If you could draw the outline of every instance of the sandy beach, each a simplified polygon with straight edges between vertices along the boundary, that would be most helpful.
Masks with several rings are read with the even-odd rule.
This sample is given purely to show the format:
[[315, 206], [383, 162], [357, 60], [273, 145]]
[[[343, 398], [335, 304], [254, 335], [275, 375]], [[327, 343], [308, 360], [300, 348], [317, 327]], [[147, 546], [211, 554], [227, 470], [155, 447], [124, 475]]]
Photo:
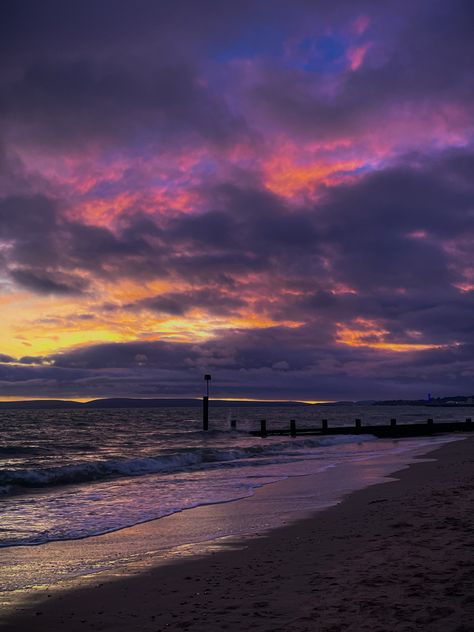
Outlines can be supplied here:
[[383, 483], [352, 493], [341, 503], [297, 523], [277, 529], [262, 537], [234, 542], [204, 555], [157, 567], [137, 575], [105, 582], [98, 576], [81, 588], [66, 592], [44, 592], [44, 601], [24, 606], [2, 623], [5, 631], [108, 630], [146, 631], [177, 630], [241, 630], [245, 628], [266, 631], [390, 631], [471, 632], [474, 628], [474, 439], [468, 438], [445, 445], [425, 457], [431, 460], [417, 463], [391, 477], [397, 481]]

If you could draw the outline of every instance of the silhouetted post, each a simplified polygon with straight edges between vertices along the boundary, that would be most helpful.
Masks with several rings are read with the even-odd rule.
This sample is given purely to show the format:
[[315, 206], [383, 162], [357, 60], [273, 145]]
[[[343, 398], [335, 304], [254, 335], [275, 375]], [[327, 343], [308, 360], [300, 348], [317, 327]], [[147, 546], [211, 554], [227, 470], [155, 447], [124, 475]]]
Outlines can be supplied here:
[[396, 426], [396, 422], [397, 423], [395, 418], [392, 418], [390, 421], [390, 425], [392, 428]]
[[296, 421], [294, 420], [290, 420], [290, 434], [293, 438], [294, 437], [296, 436]]
[[206, 396], [203, 397], [203, 431], [207, 431], [209, 423], [209, 383], [211, 379], [211, 374], [205, 374], [204, 379], [206, 382]]
[[361, 419], [357, 419], [356, 418], [355, 423], [356, 432], [359, 433], [361, 429]]
[[433, 426], [433, 422], [434, 423], [432, 418], [428, 418], [427, 420], [427, 424], [430, 428], [430, 430]]
[[236, 429], [237, 421], [236, 419], [231, 419], [230, 426], [231, 424], [231, 429]]
[[211, 380], [211, 375], [209, 374], [205, 374], [204, 379], [206, 382], [206, 394], [209, 399], [209, 394], [210, 388], [209, 384]]
[[322, 422], [322, 430], [323, 432], [327, 432], [328, 430], [328, 421], [327, 419], [323, 419]]
[[266, 420], [264, 419], [260, 421], [261, 425], [261, 435], [262, 437], [266, 437], [267, 435]]
[[471, 430], [472, 428], [472, 419], [467, 417], [465, 422], [468, 430]]
[[209, 400], [208, 396], [204, 396], [203, 399], [203, 431], [207, 431], [208, 430], [209, 420]]

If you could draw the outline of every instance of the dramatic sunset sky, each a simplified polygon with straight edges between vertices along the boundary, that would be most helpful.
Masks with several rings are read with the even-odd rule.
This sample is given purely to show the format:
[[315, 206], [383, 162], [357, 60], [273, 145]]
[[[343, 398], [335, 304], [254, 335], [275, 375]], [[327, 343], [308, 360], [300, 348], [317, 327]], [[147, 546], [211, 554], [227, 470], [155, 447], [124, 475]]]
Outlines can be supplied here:
[[474, 392], [474, 72], [474, 4], [469, 0], [237, 0], [3, 0], [0, 23], [0, 398], [174, 397], [202, 395], [204, 372], [212, 373], [215, 396], [312, 400], [417, 397]]

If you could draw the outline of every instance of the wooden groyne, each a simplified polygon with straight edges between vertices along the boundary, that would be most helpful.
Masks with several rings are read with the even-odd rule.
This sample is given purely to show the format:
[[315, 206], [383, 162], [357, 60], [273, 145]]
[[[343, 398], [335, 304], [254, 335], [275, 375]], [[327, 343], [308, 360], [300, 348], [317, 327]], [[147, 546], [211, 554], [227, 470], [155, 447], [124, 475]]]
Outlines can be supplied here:
[[471, 418], [458, 422], [435, 422], [430, 418], [421, 423], [414, 423], [398, 424], [396, 419], [391, 419], [389, 425], [364, 425], [361, 419], [356, 419], [354, 425], [348, 426], [330, 426], [328, 420], [322, 420], [321, 426], [312, 428], [302, 427], [298, 428], [295, 420], [290, 420], [288, 428], [271, 429], [267, 428], [267, 420], [261, 420], [259, 430], [250, 431], [250, 435], [263, 437], [272, 436], [316, 436], [339, 435], [369, 434], [381, 438], [395, 438], [429, 436], [440, 433], [466, 432], [474, 430], [474, 425]]

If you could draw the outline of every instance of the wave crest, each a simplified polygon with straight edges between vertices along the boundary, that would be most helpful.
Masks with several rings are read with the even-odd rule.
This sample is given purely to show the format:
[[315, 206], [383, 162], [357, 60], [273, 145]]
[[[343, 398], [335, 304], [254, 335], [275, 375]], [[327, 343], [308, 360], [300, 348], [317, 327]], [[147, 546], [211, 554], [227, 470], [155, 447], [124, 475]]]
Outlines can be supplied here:
[[340, 437], [327, 437], [307, 438], [297, 441], [291, 440], [275, 443], [261, 443], [246, 447], [226, 448], [211, 448], [201, 447], [184, 451], [147, 457], [102, 460], [82, 462], [47, 468], [16, 470], [5, 470], [0, 473], [0, 488], [4, 494], [20, 492], [22, 488], [36, 488], [96, 481], [113, 477], [123, 477], [140, 476], [157, 473], [166, 473], [192, 469], [221, 466], [225, 467], [242, 459], [255, 459], [255, 465], [259, 465], [258, 458], [277, 455], [291, 459], [301, 457], [305, 449], [317, 448], [339, 444], [365, 441], [376, 438], [369, 435], [350, 436]]

